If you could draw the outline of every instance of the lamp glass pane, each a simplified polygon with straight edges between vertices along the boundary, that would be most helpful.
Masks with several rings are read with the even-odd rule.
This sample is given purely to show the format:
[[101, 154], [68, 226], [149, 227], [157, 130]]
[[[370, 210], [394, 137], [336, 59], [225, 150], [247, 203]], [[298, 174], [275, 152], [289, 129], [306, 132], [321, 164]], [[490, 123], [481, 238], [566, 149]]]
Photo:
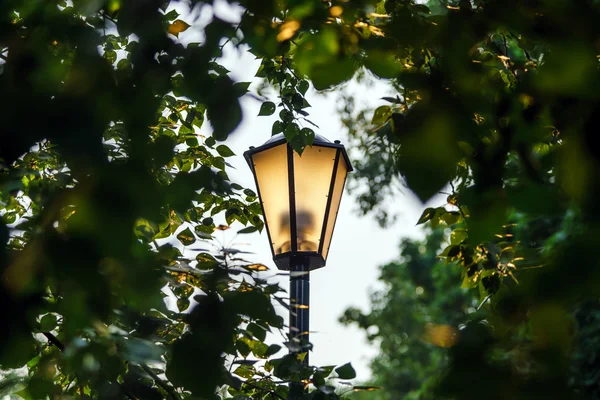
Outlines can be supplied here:
[[324, 218], [332, 175], [336, 152], [335, 148], [313, 146], [305, 148], [301, 157], [294, 151], [294, 172], [296, 204], [297, 245], [298, 251], [318, 251], [321, 234], [324, 223]]
[[259, 191], [262, 204], [274, 254], [277, 255], [291, 250], [290, 246], [291, 242], [291, 236], [289, 216], [289, 191], [287, 153], [287, 147], [285, 143], [267, 150], [262, 151], [253, 155], [252, 158]]
[[326, 261], [329, 250], [334, 227], [338, 212], [345, 182], [348, 170], [344, 157], [339, 157], [335, 180], [334, 189], [332, 195], [331, 205], [326, 226], [326, 230], [324, 238], [323, 257]]

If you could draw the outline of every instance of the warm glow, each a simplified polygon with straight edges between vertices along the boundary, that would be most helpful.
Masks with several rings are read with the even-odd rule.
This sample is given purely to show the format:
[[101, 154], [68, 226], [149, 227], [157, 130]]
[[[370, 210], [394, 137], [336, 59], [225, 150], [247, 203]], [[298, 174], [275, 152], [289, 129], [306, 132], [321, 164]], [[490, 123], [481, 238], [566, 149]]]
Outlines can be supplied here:
[[323, 256], [326, 260], [328, 254], [336, 218], [339, 210], [339, 207], [348, 170], [347, 169], [346, 163], [341, 156], [338, 161], [334, 187], [332, 195], [332, 202], [327, 222], [323, 250]]
[[275, 255], [283, 253], [291, 250], [291, 238], [290, 233], [289, 210], [288, 172], [287, 165], [287, 145], [281, 145], [258, 153], [253, 156], [253, 159], [257, 182], [273, 248]]
[[351, 170], [345, 150], [339, 143], [332, 143], [321, 137], [317, 136], [313, 145], [305, 148], [301, 155], [291, 149], [282, 134], [274, 137], [261, 147], [248, 151], [245, 155], [253, 169], [275, 260], [279, 268], [288, 269], [292, 255], [303, 255], [312, 269], [324, 266], [328, 254], [335, 223], [339, 208], [347, 173]]
[[297, 224], [298, 242], [297, 246], [298, 251], [318, 251], [324, 220], [336, 153], [337, 149], [314, 146], [306, 149], [301, 156], [294, 152], [294, 164]]

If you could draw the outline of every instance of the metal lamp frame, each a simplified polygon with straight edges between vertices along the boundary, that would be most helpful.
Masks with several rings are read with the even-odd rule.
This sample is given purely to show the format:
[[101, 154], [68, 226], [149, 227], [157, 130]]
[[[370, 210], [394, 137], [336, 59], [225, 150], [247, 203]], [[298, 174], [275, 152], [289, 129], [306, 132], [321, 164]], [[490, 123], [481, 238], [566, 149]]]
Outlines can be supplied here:
[[[310, 271], [325, 266], [326, 260], [322, 257], [325, 235], [327, 231], [326, 226], [331, 210], [332, 198], [339, 160], [342, 156], [347, 164], [347, 173], [353, 170], [345, 148], [339, 141], [332, 142], [319, 135], [315, 135], [313, 146], [337, 149], [329, 189], [324, 219], [321, 225], [321, 232], [318, 251], [298, 251], [297, 247], [296, 206], [293, 149], [286, 141], [284, 134], [276, 134], [263, 145], [256, 147], [252, 147], [243, 154], [252, 171], [260, 200], [263, 215], [266, 215], [258, 183], [254, 164], [252, 160], [253, 155], [280, 145], [287, 145], [288, 184], [289, 198], [290, 224], [291, 250], [281, 254], [275, 254], [268, 223], [265, 223], [269, 240], [273, 259], [278, 268], [284, 270], [293, 270], [295, 265], [299, 263], [306, 266]], [[334, 220], [332, 233], [335, 228]]]

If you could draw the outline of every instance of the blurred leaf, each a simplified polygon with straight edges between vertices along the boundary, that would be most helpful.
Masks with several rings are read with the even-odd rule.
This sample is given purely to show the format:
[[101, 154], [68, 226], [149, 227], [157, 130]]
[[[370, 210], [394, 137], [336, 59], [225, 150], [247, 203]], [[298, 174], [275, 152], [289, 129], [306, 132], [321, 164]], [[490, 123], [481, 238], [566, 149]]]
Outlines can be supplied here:
[[40, 323], [40, 331], [45, 332], [49, 332], [53, 330], [57, 327], [57, 319], [56, 315], [52, 314], [46, 314], [41, 318]]
[[389, 106], [380, 106], [375, 110], [371, 123], [375, 125], [380, 125], [384, 123], [391, 117], [392, 113], [391, 107]]
[[179, 36], [179, 34], [187, 30], [187, 29], [191, 26], [184, 21], [178, 19], [169, 25], [168, 29], [168, 33], [169, 33], [177, 37]]

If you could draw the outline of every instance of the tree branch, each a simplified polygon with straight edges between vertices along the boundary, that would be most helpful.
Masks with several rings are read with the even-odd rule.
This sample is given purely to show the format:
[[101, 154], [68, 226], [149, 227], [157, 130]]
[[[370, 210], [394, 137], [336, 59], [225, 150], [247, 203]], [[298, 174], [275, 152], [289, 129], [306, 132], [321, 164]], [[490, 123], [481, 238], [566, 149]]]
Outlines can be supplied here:
[[42, 332], [45, 337], [47, 338], [48, 342], [55, 346], [56, 347], [61, 351], [64, 351], [64, 346], [56, 337], [56, 336], [49, 332]]

